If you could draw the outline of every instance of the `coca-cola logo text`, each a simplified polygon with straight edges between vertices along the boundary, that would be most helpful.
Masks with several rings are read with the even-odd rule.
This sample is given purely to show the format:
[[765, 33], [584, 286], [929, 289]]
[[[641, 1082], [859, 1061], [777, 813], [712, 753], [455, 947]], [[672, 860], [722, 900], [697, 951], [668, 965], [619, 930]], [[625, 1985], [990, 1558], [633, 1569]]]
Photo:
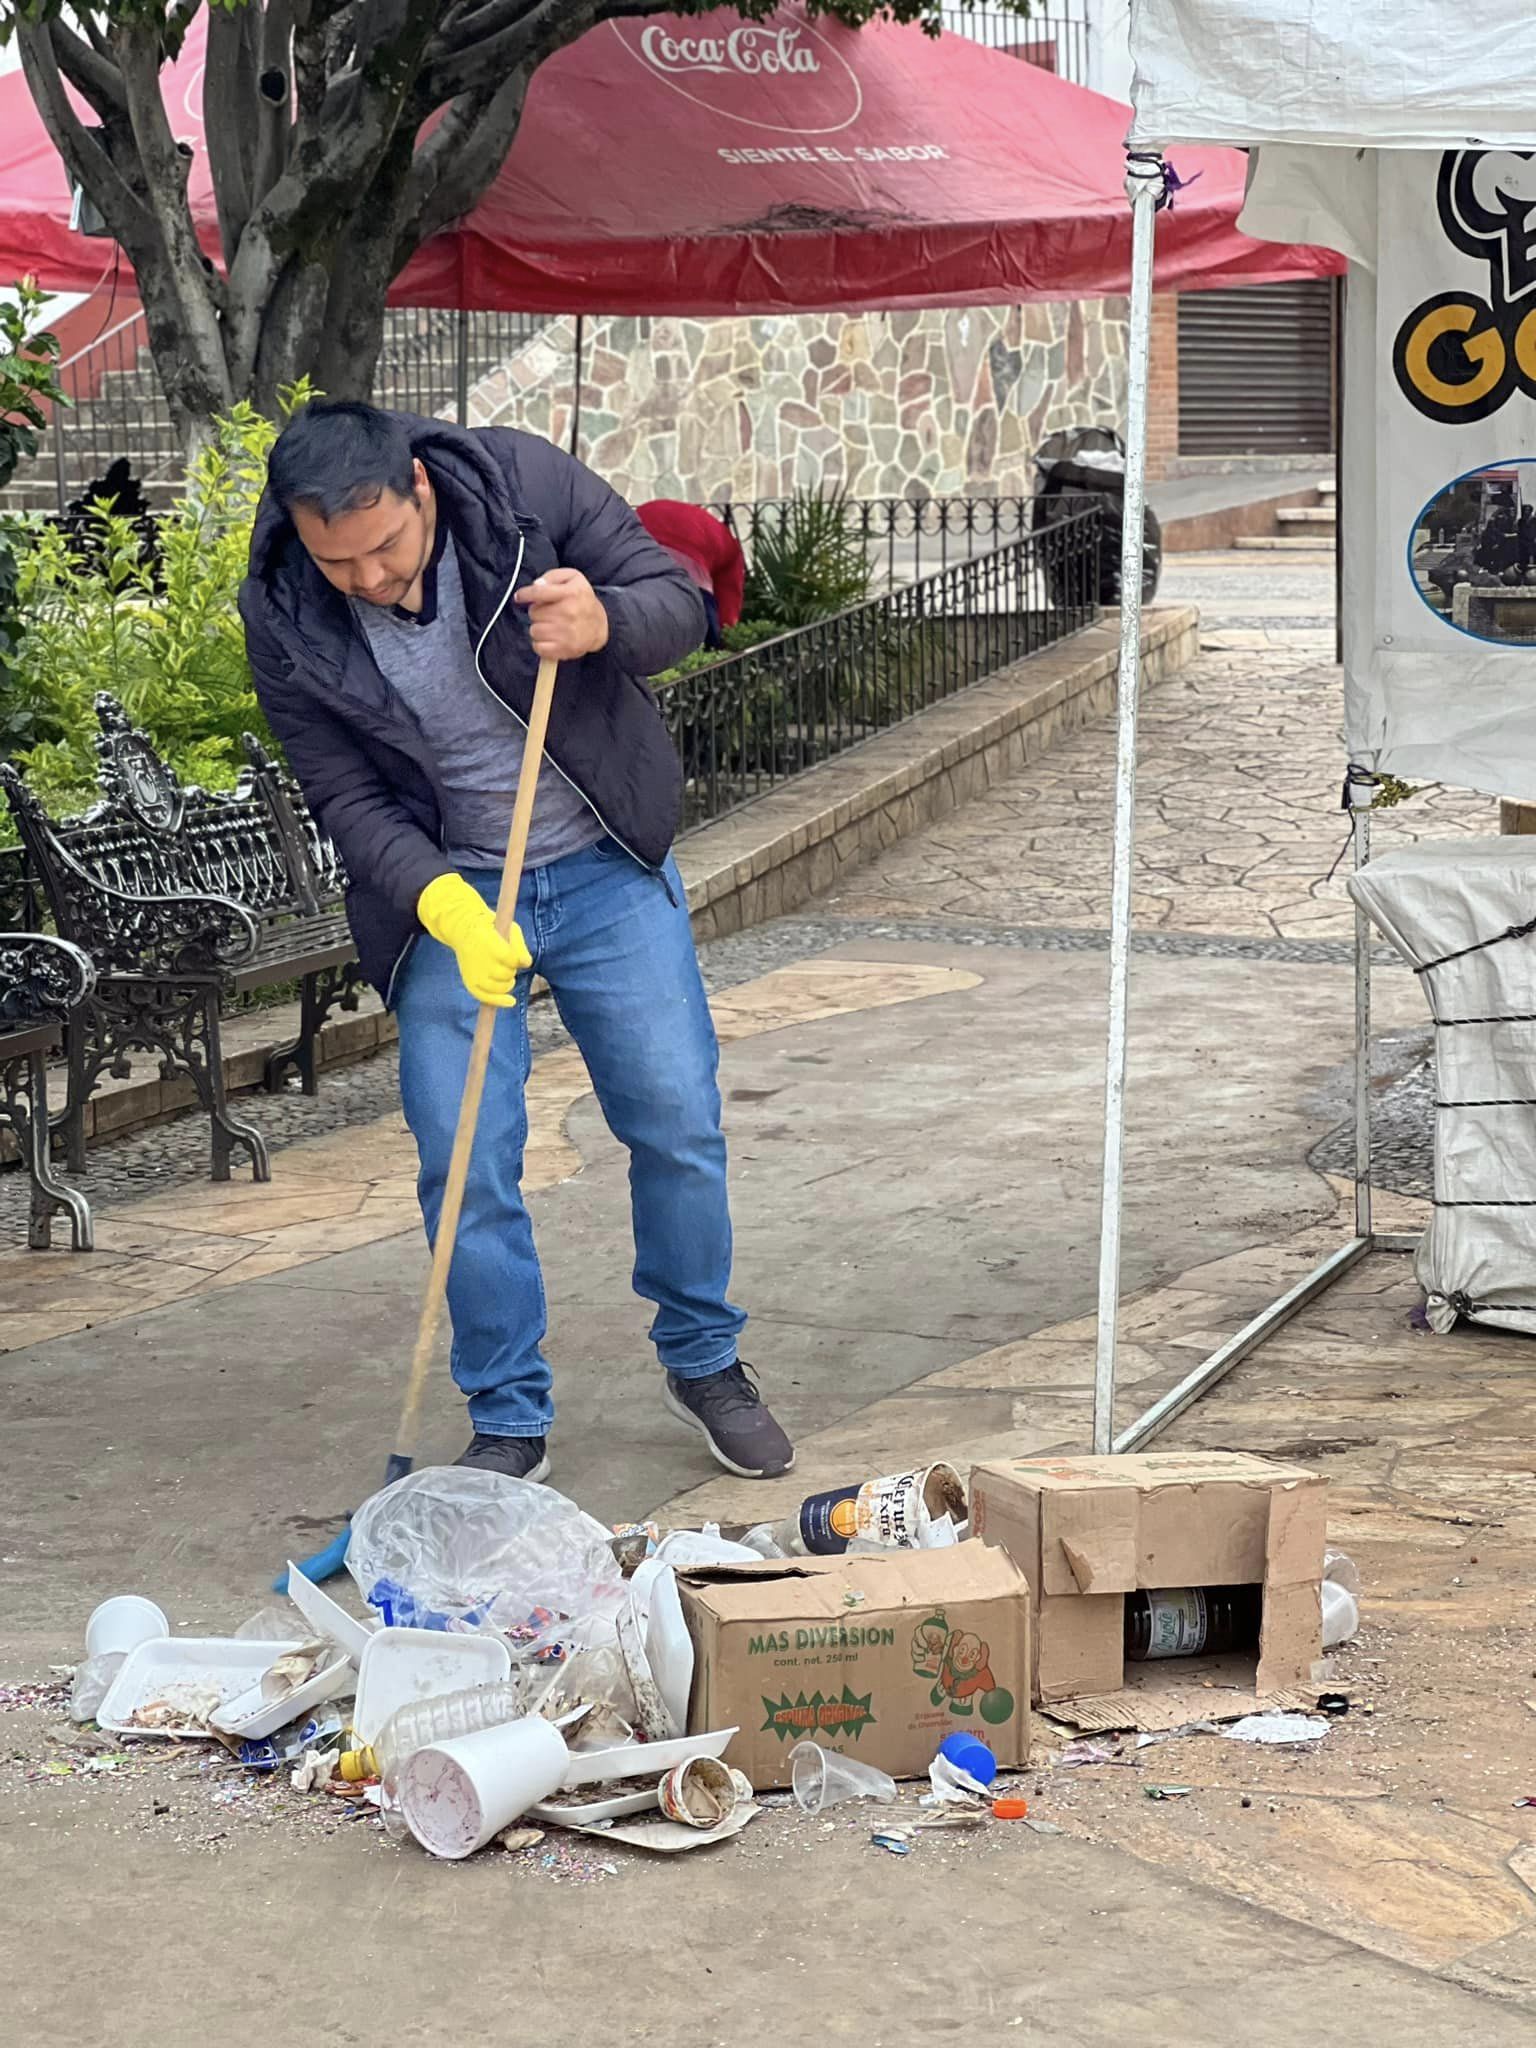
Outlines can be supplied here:
[[723, 36], [676, 35], [659, 25], [647, 26], [640, 39], [641, 54], [659, 71], [672, 74], [701, 71], [720, 75], [732, 70], [747, 76], [767, 77], [817, 73], [821, 68], [814, 50], [802, 40], [802, 30], [788, 26], [742, 26]]
[[858, 43], [857, 33], [829, 22], [810, 23], [799, 9], [782, 9], [765, 21], [743, 22], [722, 12], [698, 23], [667, 16], [641, 26], [614, 22], [610, 28], [650, 80], [693, 105], [738, 126], [781, 135], [828, 136], [843, 133], [862, 113], [863, 93], [851, 58]]

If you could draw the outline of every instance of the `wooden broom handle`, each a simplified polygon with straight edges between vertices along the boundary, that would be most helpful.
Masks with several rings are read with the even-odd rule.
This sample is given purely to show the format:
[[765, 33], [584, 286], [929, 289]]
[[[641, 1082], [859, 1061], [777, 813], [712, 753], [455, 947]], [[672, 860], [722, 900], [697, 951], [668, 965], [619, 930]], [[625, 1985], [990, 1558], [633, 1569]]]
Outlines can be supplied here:
[[[496, 1005], [481, 1003], [476, 1022], [426, 1290], [397, 1437], [397, 1460], [413, 1457], [427, 1370], [434, 1352], [444, 1305], [496, 1022], [501, 1012]], [[495, 916], [496, 929], [505, 937], [514, 922], [557, 670], [555, 660], [540, 661], [519, 776]]]

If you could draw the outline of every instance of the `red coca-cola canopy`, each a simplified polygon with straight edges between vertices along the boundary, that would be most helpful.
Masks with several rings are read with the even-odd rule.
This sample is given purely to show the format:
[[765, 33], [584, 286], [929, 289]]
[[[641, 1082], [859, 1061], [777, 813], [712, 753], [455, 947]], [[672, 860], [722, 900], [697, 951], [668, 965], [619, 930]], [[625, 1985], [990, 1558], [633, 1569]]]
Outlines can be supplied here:
[[[1003, 303], [1110, 295], [1128, 290], [1131, 225], [1123, 188], [1127, 107], [962, 37], [876, 23], [855, 32], [788, 6], [761, 25], [730, 12], [605, 23], [547, 62], [533, 78], [520, 131], [500, 175], [472, 214], [422, 247], [391, 289], [393, 303], [538, 312], [733, 314]], [[91, 291], [101, 279], [106, 246], [71, 229], [68, 181], [18, 74], [0, 80], [0, 279], [31, 272], [51, 290]], [[1172, 155], [1183, 189], [1157, 238], [1157, 287], [1184, 290], [1327, 274], [1341, 266], [1330, 252], [1255, 242], [1236, 231], [1246, 160], [1232, 150], [1188, 149]], [[202, 22], [163, 83], [173, 131], [196, 148], [189, 189], [205, 248], [220, 252], [201, 123]]]

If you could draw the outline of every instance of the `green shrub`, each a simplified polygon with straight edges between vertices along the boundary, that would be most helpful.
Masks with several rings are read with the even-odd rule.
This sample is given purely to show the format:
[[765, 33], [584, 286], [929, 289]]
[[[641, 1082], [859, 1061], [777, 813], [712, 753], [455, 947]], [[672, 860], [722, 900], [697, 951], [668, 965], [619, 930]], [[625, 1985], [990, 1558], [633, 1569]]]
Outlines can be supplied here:
[[[115, 695], [185, 781], [219, 789], [232, 786], [241, 764], [240, 740], [246, 730], [270, 740], [252, 685], [237, 602], [275, 427], [246, 403], [217, 424], [215, 438], [196, 458], [185, 494], [159, 521], [159, 566], [143, 561], [142, 536], [132, 520], [102, 510], [95, 561], [82, 561], [65, 533], [47, 524], [18, 522], [18, 608], [25, 630], [14, 659], [14, 693], [30, 712], [33, 742], [13, 754], [51, 810], [67, 811], [89, 801], [95, 784], [95, 695], [102, 690]], [[286, 397], [289, 410], [310, 394], [298, 389]]]
[[744, 609], [750, 617], [787, 629], [805, 626], [867, 600], [872, 593], [873, 571], [866, 545], [848, 519], [849, 501], [843, 492], [827, 494], [805, 491], [788, 501], [782, 522], [763, 521], [755, 538], [746, 582]]
[[653, 683], [662, 684], [702, 669], [714, 666], [765, 641], [779, 636], [785, 630], [779, 623], [755, 619], [744, 619], [736, 625], [722, 629], [723, 647], [719, 649], [698, 648], [679, 663], [659, 673], [651, 679]]
[[[31, 332], [49, 297], [26, 278], [15, 287], [13, 297], [0, 307], [0, 488], [9, 483], [21, 461], [36, 455], [38, 433], [47, 426], [46, 405], [64, 403], [54, 375], [60, 347], [52, 332]], [[19, 612], [19, 571], [9, 523], [0, 523], [0, 753], [7, 753], [34, 735], [27, 699], [15, 682], [16, 656], [22, 628]]]

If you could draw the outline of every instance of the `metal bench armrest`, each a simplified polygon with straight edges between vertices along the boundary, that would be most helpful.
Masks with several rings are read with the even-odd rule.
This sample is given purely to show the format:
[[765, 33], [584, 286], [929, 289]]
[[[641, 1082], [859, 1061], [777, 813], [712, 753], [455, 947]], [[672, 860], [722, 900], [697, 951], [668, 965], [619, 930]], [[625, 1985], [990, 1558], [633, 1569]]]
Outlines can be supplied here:
[[35, 1020], [61, 1021], [89, 995], [96, 984], [96, 970], [89, 956], [73, 943], [42, 934], [0, 931], [0, 1027]]

